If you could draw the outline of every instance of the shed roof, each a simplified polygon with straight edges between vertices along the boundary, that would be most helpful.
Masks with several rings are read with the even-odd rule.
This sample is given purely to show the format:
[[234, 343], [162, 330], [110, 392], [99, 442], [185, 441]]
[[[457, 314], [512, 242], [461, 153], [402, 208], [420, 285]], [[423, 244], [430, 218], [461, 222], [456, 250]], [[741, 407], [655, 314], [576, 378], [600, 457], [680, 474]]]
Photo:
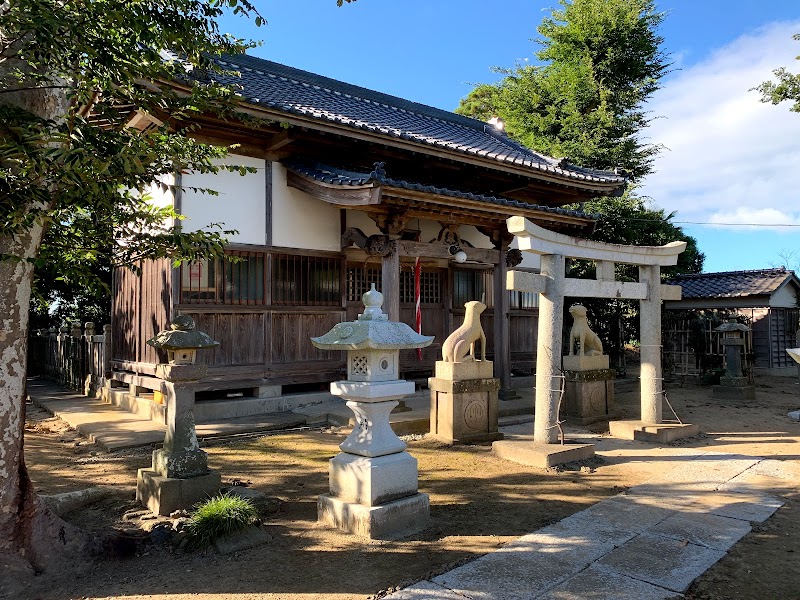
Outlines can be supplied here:
[[537, 173], [564, 180], [572, 185], [603, 186], [609, 194], [625, 185], [625, 177], [615, 173], [578, 167], [562, 159], [555, 159], [533, 151], [514, 141], [484, 122], [439, 109], [353, 85], [248, 55], [226, 56], [218, 61], [223, 68], [238, 71], [242, 77], [224, 74], [211, 76], [223, 83], [242, 86], [241, 92], [246, 102], [290, 115], [296, 115], [370, 132], [381, 137], [401, 139], [480, 158], [492, 163], [516, 165], [530, 171], [533, 177]]
[[682, 299], [717, 298], [738, 298], [752, 296], [768, 296], [775, 292], [788, 280], [794, 281], [795, 285], [800, 288], [800, 281], [793, 271], [782, 268], [709, 273], [676, 276], [667, 283], [682, 286]]

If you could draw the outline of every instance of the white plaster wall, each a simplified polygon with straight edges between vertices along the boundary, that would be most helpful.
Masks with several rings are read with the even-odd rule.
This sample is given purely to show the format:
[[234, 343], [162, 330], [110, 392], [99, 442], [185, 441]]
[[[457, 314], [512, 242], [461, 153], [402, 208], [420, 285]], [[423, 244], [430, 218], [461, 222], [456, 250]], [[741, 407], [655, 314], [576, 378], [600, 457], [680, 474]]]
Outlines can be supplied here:
[[[181, 212], [186, 217], [183, 221], [183, 226], [188, 232], [207, 228], [211, 223], [222, 223], [224, 229], [236, 229], [238, 233], [227, 238], [232, 242], [247, 244], [264, 245], [266, 241], [266, 187], [265, 160], [237, 155], [230, 155], [216, 162], [220, 164], [245, 166], [257, 168], [258, 172], [241, 175], [237, 172], [221, 171], [215, 174], [188, 173], [182, 176], [183, 191], [181, 198]], [[208, 188], [218, 191], [219, 195], [215, 196], [187, 189], [187, 187]]]
[[346, 213], [346, 227], [349, 228], [353, 227], [361, 230], [367, 236], [379, 234], [381, 233], [374, 221], [364, 212], [356, 210], [348, 210]]
[[797, 291], [793, 284], [787, 280], [779, 289], [774, 292], [770, 298], [769, 305], [773, 307], [782, 307], [791, 308], [797, 306]]
[[[148, 203], [154, 206], [161, 208], [170, 207], [174, 206], [174, 194], [172, 189], [164, 189], [158, 183], [153, 183], [143, 190], [145, 197]], [[158, 178], [159, 183], [166, 185], [175, 185], [175, 175], [165, 175]], [[166, 222], [166, 226], [172, 226], [174, 220], [170, 218]]]
[[[526, 268], [539, 270], [541, 267], [541, 256], [527, 251], [522, 251], [523, 259], [521, 263], [516, 268]], [[510, 248], [515, 249], [519, 248], [516, 236], [510, 245]]]
[[288, 187], [287, 182], [286, 169], [278, 163], [273, 163], [272, 179], [273, 233], [273, 246], [330, 251], [341, 251], [340, 209], [297, 189]]

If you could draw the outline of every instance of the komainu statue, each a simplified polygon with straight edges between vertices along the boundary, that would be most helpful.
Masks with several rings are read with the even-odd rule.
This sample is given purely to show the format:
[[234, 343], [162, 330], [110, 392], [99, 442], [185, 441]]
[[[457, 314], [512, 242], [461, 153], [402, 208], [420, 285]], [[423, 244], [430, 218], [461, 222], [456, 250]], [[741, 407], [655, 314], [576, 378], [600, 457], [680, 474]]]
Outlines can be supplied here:
[[[463, 324], [450, 335], [443, 344], [442, 352], [444, 362], [460, 362], [475, 361], [475, 343], [480, 339], [482, 354], [482, 360], [486, 361], [486, 338], [480, 322], [480, 316], [487, 307], [480, 301], [470, 301], [465, 304], [465, 316]], [[469, 358], [466, 357], [469, 349]]]
[[603, 355], [602, 343], [598, 336], [590, 329], [587, 318], [587, 310], [583, 305], [575, 304], [570, 307], [569, 311], [573, 319], [573, 324], [570, 331], [569, 338], [569, 350], [568, 355], [572, 357], [575, 353], [575, 342], [578, 341], [578, 356], [588, 356]]

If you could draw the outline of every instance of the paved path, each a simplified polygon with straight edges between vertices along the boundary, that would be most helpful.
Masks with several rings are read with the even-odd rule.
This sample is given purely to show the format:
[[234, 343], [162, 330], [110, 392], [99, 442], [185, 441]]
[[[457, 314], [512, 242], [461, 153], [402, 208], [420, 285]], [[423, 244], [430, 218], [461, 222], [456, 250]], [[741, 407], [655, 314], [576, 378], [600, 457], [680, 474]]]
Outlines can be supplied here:
[[[94, 398], [87, 397], [47, 381], [31, 380], [28, 384], [28, 393], [35, 404], [62, 419], [105, 451], [111, 451], [163, 442], [166, 429], [164, 425]], [[213, 438], [245, 433], [279, 430], [305, 425], [307, 416], [284, 412], [234, 418], [198, 424], [196, 428], [198, 438]]]
[[724, 556], [733, 545], [751, 530], [750, 522], [767, 520], [783, 502], [758, 490], [764, 478], [791, 479], [792, 474], [785, 471], [781, 461], [712, 452], [704, 453], [645, 483], [505, 545], [501, 549], [427, 581], [422, 581], [387, 597], [392, 600], [516, 600], [533, 599], [560, 600], [652, 600], [680, 598], [691, 582]]

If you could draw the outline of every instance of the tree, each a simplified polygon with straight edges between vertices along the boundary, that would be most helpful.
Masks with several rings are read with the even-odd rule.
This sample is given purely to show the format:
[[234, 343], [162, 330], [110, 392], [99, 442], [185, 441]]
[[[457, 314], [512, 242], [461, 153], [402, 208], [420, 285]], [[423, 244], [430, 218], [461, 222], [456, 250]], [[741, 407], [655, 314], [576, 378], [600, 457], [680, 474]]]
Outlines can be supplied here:
[[507, 76], [494, 86], [480, 85], [463, 100], [456, 112], [482, 119], [490, 112], [502, 118], [510, 135], [530, 147], [553, 156], [566, 156], [575, 164], [600, 169], [623, 168], [635, 181], [650, 172], [658, 147], [642, 142], [639, 135], [650, 120], [643, 103], [659, 88], [659, 81], [669, 69], [667, 58], [660, 47], [663, 39], [656, 33], [666, 14], [656, 11], [653, 0], [560, 0], [562, 10], [554, 10], [537, 29], [543, 37], [536, 41], [543, 47], [535, 56], [544, 64], [518, 66], [513, 69], [499, 70]]
[[[19, 574], [55, 568], [60, 557], [83, 554], [93, 541], [51, 514], [34, 492], [24, 464], [23, 441], [26, 353], [30, 299], [34, 268], [46, 264], [64, 277], [90, 285], [98, 285], [98, 264], [135, 266], [142, 259], [167, 257], [176, 262], [223, 254], [224, 232], [185, 232], [167, 220], [178, 215], [149, 205], [145, 193], [149, 186], [180, 170], [217, 171], [214, 160], [224, 155], [225, 149], [202, 145], [191, 138], [190, 116], [208, 111], [233, 117], [237, 90], [215, 84], [216, 55], [242, 52], [252, 44], [220, 33], [215, 20], [226, 9], [264, 21], [246, 0], [15, 0], [0, 3], [0, 280], [0, 555], [5, 586], [18, 579]], [[146, 130], [129, 126], [135, 114], [153, 125]], [[166, 82], [182, 82], [181, 91]]]
[[[786, 100], [795, 101], [790, 110], [794, 112], [800, 112], [800, 73], [794, 74], [782, 67], [772, 71], [778, 81], [771, 81], [765, 82], [753, 89], [762, 92], [762, 102], [768, 102], [774, 104], [778, 104]], [[794, 34], [793, 39], [800, 41], [800, 34]], [[795, 57], [800, 61], [800, 56]]]

